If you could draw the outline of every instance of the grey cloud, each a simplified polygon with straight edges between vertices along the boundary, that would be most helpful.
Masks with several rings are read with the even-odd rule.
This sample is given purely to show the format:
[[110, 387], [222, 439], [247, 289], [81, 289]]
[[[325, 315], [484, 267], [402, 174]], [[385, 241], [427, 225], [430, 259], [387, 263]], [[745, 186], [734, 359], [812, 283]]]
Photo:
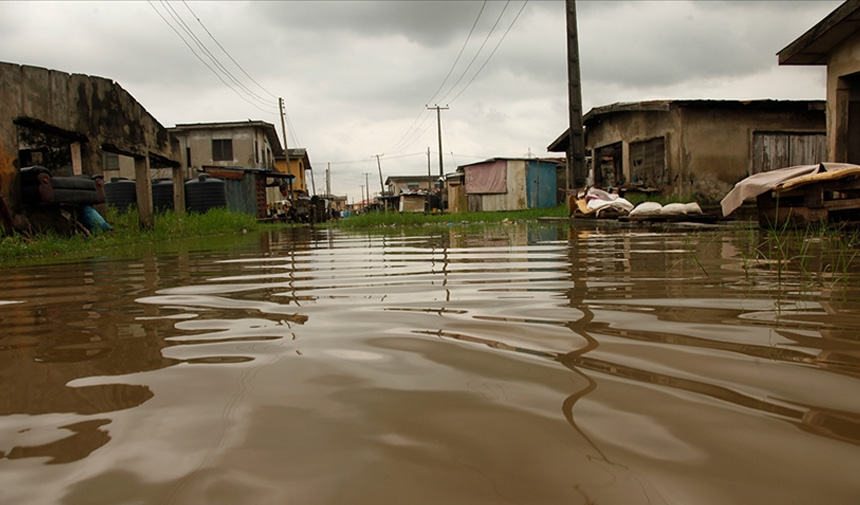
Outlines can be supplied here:
[[593, 5], [579, 21], [583, 75], [592, 81], [633, 86], [650, 86], [669, 85], [694, 79], [736, 76], [761, 71], [777, 64], [774, 54], [782, 48], [780, 39], [789, 41], [803, 33], [810, 20], [819, 19], [810, 11], [828, 10], [820, 5], [786, 3], [791, 8], [780, 16], [781, 23], [773, 23], [773, 12], [784, 5], [771, 2], [662, 2], [658, 3], [628, 2]]
[[[313, 32], [327, 34], [335, 33], [340, 36], [381, 37], [402, 36], [407, 40], [431, 47], [436, 47], [447, 44], [452, 38], [468, 31], [481, 7], [481, 1], [443, 0], [427, 1], [369, 1], [281, 2], [252, 2], [252, 8], [275, 29], [297, 30], [303, 33]], [[501, 2], [489, 2], [488, 11], [497, 11]]]

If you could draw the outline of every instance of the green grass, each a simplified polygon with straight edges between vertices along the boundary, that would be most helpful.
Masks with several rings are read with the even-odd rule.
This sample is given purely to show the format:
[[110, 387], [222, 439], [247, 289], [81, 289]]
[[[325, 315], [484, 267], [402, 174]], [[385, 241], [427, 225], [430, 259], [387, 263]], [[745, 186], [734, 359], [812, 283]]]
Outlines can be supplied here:
[[359, 229], [419, 225], [425, 226], [432, 225], [444, 226], [471, 225], [487, 223], [497, 223], [505, 221], [526, 221], [535, 220], [542, 217], [555, 217], [568, 218], [568, 212], [566, 205], [543, 209], [531, 209], [519, 211], [461, 213], [449, 214], [433, 214], [386, 212], [370, 213], [351, 216], [338, 221], [324, 224], [328, 226]]
[[[171, 212], [155, 214], [154, 225], [148, 229], [140, 229], [136, 210], [121, 214], [109, 206], [105, 219], [114, 229], [89, 237], [80, 233], [67, 238], [53, 233], [30, 235], [21, 234], [0, 237], [0, 264], [5, 265], [20, 263], [44, 262], [53, 260], [76, 259], [98, 256], [110, 250], [114, 254], [134, 253], [142, 248], [186, 238], [238, 233], [274, 227], [281, 228], [288, 225], [259, 223], [253, 216], [231, 212], [226, 209], [213, 209], [204, 214], [190, 213], [181, 217]], [[359, 229], [366, 228], [383, 228], [417, 226], [460, 226], [502, 222], [535, 220], [540, 217], [568, 217], [565, 205], [549, 209], [538, 209], [510, 212], [493, 212], [450, 214], [377, 213], [354, 216], [338, 221], [317, 225]]]
[[781, 226], [777, 228], [757, 229], [749, 228], [741, 254], [747, 276], [751, 267], [761, 267], [775, 274], [777, 282], [782, 282], [786, 273], [799, 274], [811, 281], [821, 281], [827, 279], [845, 279], [848, 272], [852, 270], [858, 259], [860, 243], [860, 230], [836, 224], [815, 223], [804, 227]]
[[147, 245], [172, 241], [185, 238], [238, 233], [260, 229], [269, 225], [258, 223], [255, 217], [246, 214], [234, 213], [222, 208], [213, 209], [203, 214], [189, 213], [181, 217], [172, 212], [155, 214], [153, 227], [146, 229], [140, 229], [136, 210], [121, 214], [109, 206], [106, 219], [113, 229], [96, 234], [92, 238], [80, 233], [69, 237], [62, 237], [52, 232], [31, 236], [21, 234], [0, 237], [0, 264], [33, 261], [42, 261], [53, 258], [84, 258], [101, 254], [106, 251], [125, 247]]

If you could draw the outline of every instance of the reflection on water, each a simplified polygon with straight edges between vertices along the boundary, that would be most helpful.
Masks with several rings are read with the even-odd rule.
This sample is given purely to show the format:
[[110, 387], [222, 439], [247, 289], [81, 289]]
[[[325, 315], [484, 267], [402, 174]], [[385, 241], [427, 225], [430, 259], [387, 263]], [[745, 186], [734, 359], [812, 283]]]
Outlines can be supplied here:
[[607, 228], [529, 224], [462, 230], [364, 233], [304, 228], [175, 244], [128, 259], [102, 258], [79, 263], [8, 269], [0, 304], [0, 503], [304, 503], [603, 503], [630, 504], [857, 503], [860, 496], [856, 470], [860, 455], [860, 271], [842, 244], [822, 240], [806, 246], [803, 256], [773, 250], [758, 232], [716, 229]]

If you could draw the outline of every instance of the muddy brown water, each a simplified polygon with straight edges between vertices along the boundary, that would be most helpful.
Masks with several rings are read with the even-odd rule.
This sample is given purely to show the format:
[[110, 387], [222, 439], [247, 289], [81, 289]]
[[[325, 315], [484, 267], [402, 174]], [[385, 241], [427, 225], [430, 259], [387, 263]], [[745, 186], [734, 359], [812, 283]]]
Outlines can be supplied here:
[[855, 250], [836, 240], [807, 240], [800, 255], [774, 251], [757, 231], [531, 224], [436, 231], [409, 230], [380, 233], [295, 229], [179, 243], [125, 257], [3, 269], [0, 308], [0, 503], [7, 504], [611, 504], [860, 504], [860, 259], [852, 261]]

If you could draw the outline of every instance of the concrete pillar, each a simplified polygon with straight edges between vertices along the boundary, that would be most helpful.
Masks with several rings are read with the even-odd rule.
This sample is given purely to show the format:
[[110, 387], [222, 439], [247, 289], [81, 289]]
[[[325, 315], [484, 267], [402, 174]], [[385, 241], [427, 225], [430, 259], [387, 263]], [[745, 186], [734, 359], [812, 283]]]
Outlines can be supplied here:
[[151, 228], [154, 222], [153, 217], [153, 201], [152, 194], [150, 165], [148, 156], [135, 156], [135, 173], [136, 187], [137, 205], [139, 217], [139, 225], [141, 229]]
[[71, 157], [73, 174], [76, 175], [83, 175], [82, 165], [83, 167], [82, 161], [81, 144], [78, 142], [74, 142], [70, 144], [70, 153]]
[[174, 213], [180, 216], [185, 216], [185, 203], [184, 180], [184, 170], [182, 166], [176, 166], [172, 168], [173, 190]]
[[833, 103], [833, 114], [831, 117], [828, 110], [828, 120], [830, 128], [829, 133], [828, 145], [829, 150], [828, 155], [829, 161], [844, 163], [848, 161], [849, 106], [850, 100], [850, 85], [845, 78], [838, 78], [837, 86]]
[[630, 143], [622, 140], [621, 152], [622, 154], [622, 176], [626, 184], [629, 184], [631, 180], [631, 172], [630, 149]]

